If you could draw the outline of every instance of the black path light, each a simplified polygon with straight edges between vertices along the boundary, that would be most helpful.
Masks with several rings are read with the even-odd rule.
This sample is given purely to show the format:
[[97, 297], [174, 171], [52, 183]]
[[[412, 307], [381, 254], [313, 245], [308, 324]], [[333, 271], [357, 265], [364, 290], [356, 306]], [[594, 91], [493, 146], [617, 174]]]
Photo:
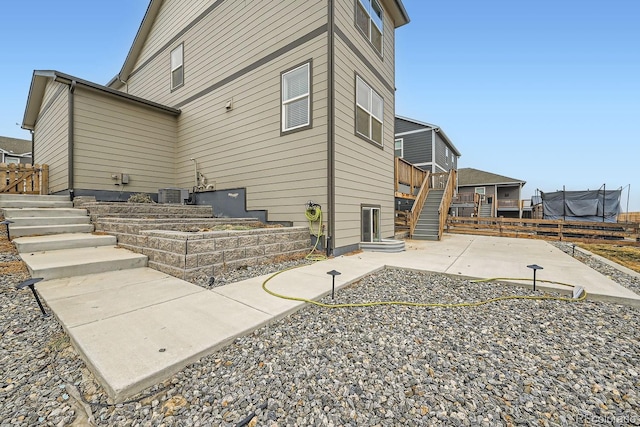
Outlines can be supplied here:
[[43, 280], [43, 278], [33, 278], [22, 282], [16, 286], [16, 289], [22, 289], [28, 286], [31, 290], [44, 317], [48, 316], [39, 298], [35, 289], [35, 284]]
[[533, 265], [529, 265], [526, 267], [533, 269], [533, 290], [536, 291], [536, 271], [539, 270], [543, 269], [544, 268], [536, 264], [531, 264]]
[[327, 274], [332, 276], [332, 296], [331, 294], [332, 300], [334, 299], [335, 287], [335, 276], [340, 275], [341, 273], [335, 270], [330, 270], [332, 271], [327, 272]]
[[3, 220], [0, 224], [1, 224], [5, 225], [7, 234], [7, 238], [10, 242], [11, 238], [10, 235], [9, 224], [14, 223], [14, 221], [8, 220]]

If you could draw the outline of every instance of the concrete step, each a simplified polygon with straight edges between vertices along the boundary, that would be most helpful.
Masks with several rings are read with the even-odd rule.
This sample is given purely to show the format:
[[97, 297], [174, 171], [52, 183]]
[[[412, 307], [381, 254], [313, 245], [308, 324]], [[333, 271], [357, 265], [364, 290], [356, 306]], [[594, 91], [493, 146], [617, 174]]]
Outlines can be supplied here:
[[11, 218], [9, 219], [13, 221], [12, 227], [46, 226], [66, 225], [77, 224], [89, 224], [90, 218], [86, 216], [71, 216], [49, 217], [33, 217]]
[[7, 208], [3, 210], [5, 218], [9, 219], [31, 217], [46, 217], [87, 216], [87, 209], [59, 208]]
[[88, 233], [71, 233], [67, 234], [59, 234], [43, 236], [19, 237], [12, 240], [19, 253], [28, 253], [78, 248], [86, 248], [102, 246], [115, 246], [117, 243], [116, 237], [108, 235], [96, 235]]
[[147, 256], [112, 246], [104, 246], [92, 248], [81, 248], [47, 251], [30, 254], [21, 254], [21, 257], [25, 262], [33, 278], [41, 277], [46, 280], [60, 278], [115, 271], [145, 267], [147, 266]]
[[36, 236], [69, 233], [90, 233], [94, 231], [94, 226], [91, 224], [65, 224], [67, 225], [31, 226], [17, 226], [10, 225], [10, 229], [11, 237]]
[[14, 194], [2, 193], [0, 196], [0, 206], [2, 206], [2, 203], [6, 201], [66, 201], [70, 201], [69, 196], [59, 195], [40, 195], [18, 194]]
[[48, 200], [41, 201], [25, 199], [26, 200], [0, 200], [0, 208], [72, 208], [73, 204], [66, 197], [66, 201], [62, 200], [46, 201]]

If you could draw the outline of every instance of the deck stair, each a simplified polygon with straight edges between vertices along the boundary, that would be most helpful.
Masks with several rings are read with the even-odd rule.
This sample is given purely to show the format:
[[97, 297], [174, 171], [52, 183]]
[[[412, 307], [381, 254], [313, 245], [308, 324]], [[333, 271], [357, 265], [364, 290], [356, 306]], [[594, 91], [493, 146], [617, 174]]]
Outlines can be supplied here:
[[444, 190], [431, 189], [429, 192], [425, 201], [424, 206], [419, 217], [414, 233], [412, 237], [418, 240], [438, 240], [439, 220], [439, 207], [441, 203], [444, 192]]

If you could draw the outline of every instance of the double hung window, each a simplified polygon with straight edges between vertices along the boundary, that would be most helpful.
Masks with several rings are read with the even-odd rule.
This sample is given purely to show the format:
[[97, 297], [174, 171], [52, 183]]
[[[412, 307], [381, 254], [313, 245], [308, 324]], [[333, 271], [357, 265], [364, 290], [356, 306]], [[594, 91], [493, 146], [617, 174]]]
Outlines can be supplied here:
[[383, 10], [378, 0], [356, 0], [356, 24], [368, 39], [377, 51], [382, 55], [383, 51]]
[[382, 97], [377, 93], [358, 76], [356, 76], [356, 133], [372, 141], [381, 146], [383, 145], [383, 118], [384, 102]]
[[282, 74], [282, 132], [289, 131], [310, 126], [310, 62]]

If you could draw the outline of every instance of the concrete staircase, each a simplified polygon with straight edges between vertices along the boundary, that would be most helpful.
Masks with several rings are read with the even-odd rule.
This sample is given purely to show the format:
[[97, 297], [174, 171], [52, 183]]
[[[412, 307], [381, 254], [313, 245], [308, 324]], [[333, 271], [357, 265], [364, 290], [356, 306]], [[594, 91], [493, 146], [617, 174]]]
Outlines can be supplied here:
[[41, 196], [0, 194], [0, 206], [6, 219], [12, 221], [9, 228], [12, 239], [21, 257], [25, 261], [32, 277], [41, 277], [45, 280], [143, 267], [147, 267], [147, 257], [116, 247], [117, 242], [114, 236], [91, 234], [94, 230], [85, 209], [74, 209], [67, 196]]
[[438, 240], [439, 224], [439, 217], [438, 210], [445, 190], [437, 190], [433, 189], [429, 191], [415, 229], [412, 238], [418, 240]]

